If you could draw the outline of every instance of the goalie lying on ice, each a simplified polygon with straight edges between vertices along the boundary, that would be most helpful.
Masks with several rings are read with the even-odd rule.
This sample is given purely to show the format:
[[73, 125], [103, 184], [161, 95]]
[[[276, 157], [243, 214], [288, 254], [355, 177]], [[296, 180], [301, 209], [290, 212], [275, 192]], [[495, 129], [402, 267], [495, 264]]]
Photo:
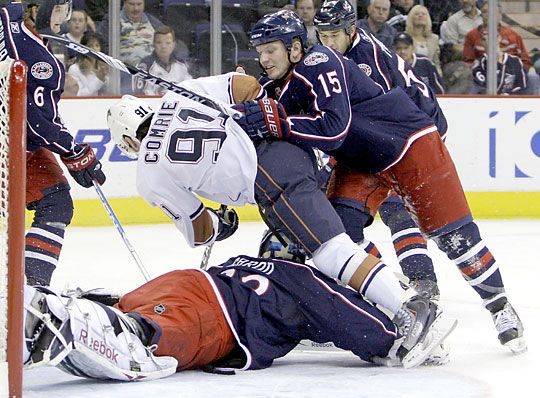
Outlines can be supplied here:
[[357, 292], [340, 286], [310, 266], [282, 260], [239, 256], [206, 271], [198, 269], [176, 270], [159, 277], [122, 296], [114, 306], [108, 306], [97, 300], [88, 300], [89, 295], [74, 292], [59, 294], [42, 287], [25, 287], [25, 368], [45, 365], [56, 366], [71, 374], [82, 377], [131, 381], [157, 379], [185, 369], [205, 368], [217, 371], [260, 369], [270, 366], [274, 360], [287, 354], [304, 338], [320, 343], [332, 341], [339, 348], [351, 351], [363, 360], [385, 365], [412, 367], [424, 362], [454, 328], [457, 321], [444, 315], [435, 303], [416, 296], [405, 302], [393, 320], [363, 299]]

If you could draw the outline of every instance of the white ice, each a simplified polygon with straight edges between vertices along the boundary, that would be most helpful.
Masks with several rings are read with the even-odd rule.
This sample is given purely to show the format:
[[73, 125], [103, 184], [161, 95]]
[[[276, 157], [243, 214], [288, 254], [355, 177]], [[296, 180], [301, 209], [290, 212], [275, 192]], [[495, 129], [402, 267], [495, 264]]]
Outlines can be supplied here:
[[[523, 321], [529, 349], [527, 353], [515, 357], [499, 344], [490, 315], [481, 306], [481, 299], [462, 279], [455, 266], [430, 243], [430, 253], [434, 261], [442, 296], [441, 302], [445, 310], [459, 320], [458, 327], [447, 340], [451, 353], [451, 363], [440, 367], [422, 367], [408, 370], [376, 367], [361, 361], [351, 354], [343, 352], [291, 353], [266, 370], [239, 372], [235, 376], [215, 375], [194, 371], [178, 373], [169, 378], [156, 381], [131, 383], [93, 381], [70, 376], [54, 368], [40, 368], [24, 372], [24, 397], [122, 397], [137, 398], [194, 397], [225, 398], [290, 397], [329, 398], [352, 397], [411, 398], [480, 397], [520, 398], [540, 396], [537, 378], [540, 373], [540, 344], [537, 338], [540, 325], [540, 220], [480, 220], [479, 225], [484, 239], [497, 259], [511, 300]], [[114, 227], [98, 228], [68, 228], [60, 263], [53, 279], [53, 287], [103, 287], [125, 292], [145, 281]], [[126, 226], [126, 233], [151, 275], [156, 276], [175, 268], [198, 267], [203, 249], [190, 249], [172, 225]], [[210, 264], [216, 264], [236, 254], [255, 255], [264, 226], [257, 223], [243, 223], [235, 236], [214, 246]], [[397, 260], [392, 251], [389, 232], [379, 221], [367, 230], [368, 237], [377, 243], [388, 262], [398, 271]]]

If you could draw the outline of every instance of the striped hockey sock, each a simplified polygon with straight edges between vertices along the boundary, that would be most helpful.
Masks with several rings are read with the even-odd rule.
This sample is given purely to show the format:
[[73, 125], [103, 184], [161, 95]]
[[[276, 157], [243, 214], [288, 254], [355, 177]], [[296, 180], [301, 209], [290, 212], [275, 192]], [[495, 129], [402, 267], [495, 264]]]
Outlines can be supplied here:
[[392, 240], [399, 263], [405, 275], [412, 280], [428, 279], [437, 282], [432, 261], [428, 255], [427, 246], [427, 242], [417, 227], [413, 227], [395, 231], [392, 236]]
[[65, 228], [58, 223], [54, 227], [46, 224], [38, 223], [34, 223], [26, 235], [25, 250], [25, 273], [27, 278], [28, 284], [33, 285], [37, 284], [46, 286], [50, 284], [51, 277], [53, 272], [56, 267], [63, 243]]
[[498, 265], [493, 256], [482, 240], [477, 226], [473, 221], [456, 230], [436, 238], [437, 244], [458, 267], [464, 278], [469, 284], [480, 296], [484, 300], [491, 298], [497, 295], [505, 295], [505, 291]]

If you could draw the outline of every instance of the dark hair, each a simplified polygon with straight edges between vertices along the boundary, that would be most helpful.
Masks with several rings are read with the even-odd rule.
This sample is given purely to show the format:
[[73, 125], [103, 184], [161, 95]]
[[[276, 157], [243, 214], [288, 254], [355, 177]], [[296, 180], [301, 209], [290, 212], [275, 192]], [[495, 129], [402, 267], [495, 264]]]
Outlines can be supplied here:
[[[85, 72], [94, 68], [97, 61], [94, 59], [87, 56], [83, 54], [77, 53], [77, 62], [82, 72]], [[85, 31], [81, 39], [81, 44], [88, 47], [91, 42], [96, 41], [99, 43], [101, 48], [103, 48], [104, 43], [103, 39], [101, 35], [95, 32], [91, 31]]]
[[395, 45], [398, 43], [403, 43], [409, 45], [407, 46], [413, 45], [413, 40], [411, 36], [407, 33], [405, 32], [399, 32], [394, 38], [393, 45]]
[[173, 41], [177, 40], [176, 39], [175, 31], [169, 26], [165, 25], [163, 25], [155, 29], [154, 36], [154, 41], [157, 35], [161, 35], [172, 34]]
[[103, 47], [104, 42], [102, 36], [99, 34], [95, 32], [91, 31], [85, 31], [81, 39], [81, 44], [85, 46], [88, 46], [90, 42], [94, 41], [98, 41], [101, 47]]

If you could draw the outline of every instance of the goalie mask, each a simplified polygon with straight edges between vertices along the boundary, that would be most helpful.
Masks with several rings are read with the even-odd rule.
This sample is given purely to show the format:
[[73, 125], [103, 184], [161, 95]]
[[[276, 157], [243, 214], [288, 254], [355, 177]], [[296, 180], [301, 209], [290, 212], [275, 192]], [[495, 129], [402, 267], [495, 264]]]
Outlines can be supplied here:
[[266, 230], [260, 245], [258, 257], [281, 259], [304, 264], [306, 259], [306, 254], [303, 248], [299, 245], [290, 241], [286, 236], [278, 231], [279, 237], [273, 232], [270, 230]]
[[107, 123], [114, 141], [123, 154], [133, 159], [137, 158], [141, 141], [147, 133], [142, 129], [138, 132], [139, 128], [146, 122], [149, 123], [153, 115], [153, 110], [145, 101], [130, 95], [124, 95], [119, 102], [111, 106], [107, 114]]

